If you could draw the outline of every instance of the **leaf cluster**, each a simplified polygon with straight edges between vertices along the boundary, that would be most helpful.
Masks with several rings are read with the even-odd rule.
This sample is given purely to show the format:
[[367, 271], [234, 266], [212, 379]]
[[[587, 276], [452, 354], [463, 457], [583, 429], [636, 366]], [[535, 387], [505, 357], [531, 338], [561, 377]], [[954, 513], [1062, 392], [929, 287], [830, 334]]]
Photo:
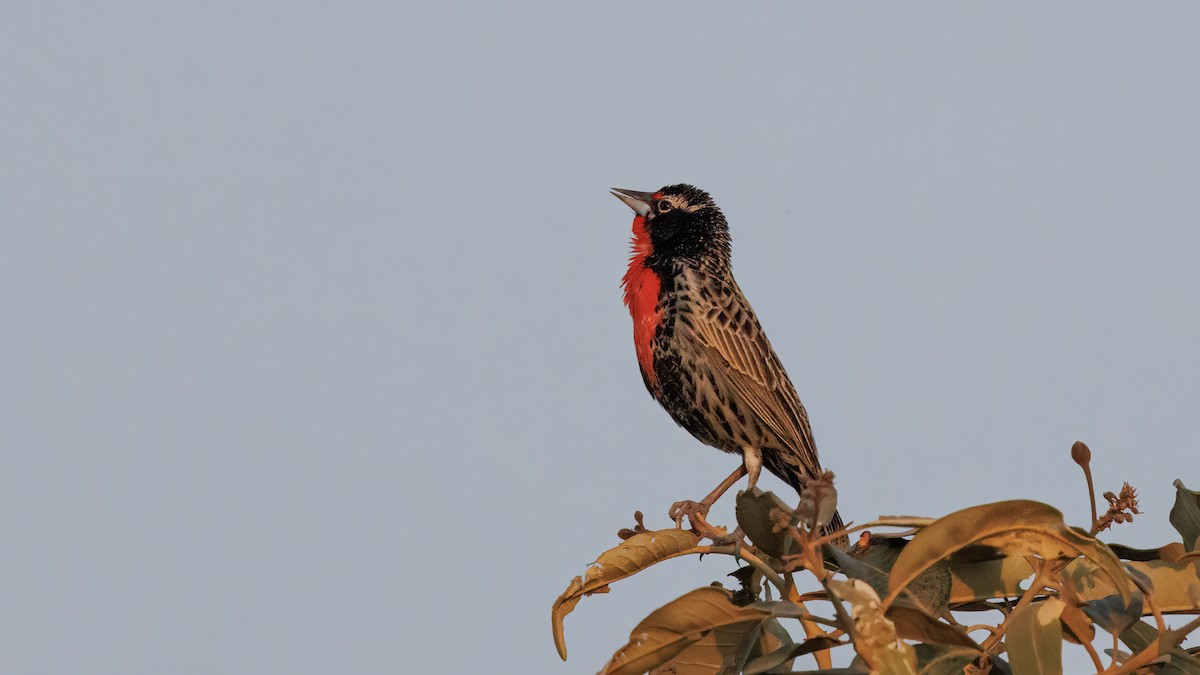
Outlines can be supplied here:
[[[837, 505], [832, 473], [812, 483], [795, 509], [770, 492], [744, 491], [737, 496], [735, 541], [705, 544], [697, 532], [678, 528], [647, 530], [639, 512], [635, 528], [621, 530], [622, 543], [604, 553], [555, 600], [552, 609], [553, 638], [562, 659], [567, 659], [563, 621], [585, 595], [609, 592], [610, 585], [668, 559], [713, 554], [735, 558], [737, 589], [716, 584], [694, 590], [665, 604], [641, 621], [600, 672], [613, 675], [662, 674], [690, 675], [780, 673], [982, 674], [986, 673], [1061, 674], [1064, 642], [1083, 646], [1098, 673], [1200, 673], [1200, 649], [1180, 646], [1188, 633], [1200, 627], [1198, 616], [1171, 630], [1164, 618], [1173, 614], [1200, 615], [1200, 494], [1175, 481], [1176, 501], [1168, 518], [1183, 540], [1148, 550], [1101, 542], [1096, 535], [1139, 514], [1136, 491], [1126, 483], [1118, 493], [1104, 493], [1108, 511], [1096, 513], [1088, 447], [1078, 442], [1071, 455], [1084, 469], [1093, 503], [1091, 527], [1069, 527], [1058, 510], [1037, 501], [1011, 500], [969, 507], [939, 518], [887, 517], [835, 532], [821, 532]], [[842, 649], [855, 653], [848, 668], [833, 669], [831, 651]], [[1101, 655], [1093, 645], [1108, 643], [1098, 632], [1108, 633], [1112, 646]], [[801, 593], [798, 582], [815, 589]]]

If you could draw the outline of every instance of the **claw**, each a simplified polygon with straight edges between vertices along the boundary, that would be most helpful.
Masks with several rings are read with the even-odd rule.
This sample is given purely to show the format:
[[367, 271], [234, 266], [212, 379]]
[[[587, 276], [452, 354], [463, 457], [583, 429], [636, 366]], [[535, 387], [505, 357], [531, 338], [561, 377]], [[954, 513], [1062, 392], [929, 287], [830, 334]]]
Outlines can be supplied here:
[[683, 518], [686, 516], [694, 525], [696, 517], [703, 518], [709, 510], [709, 506], [701, 502], [697, 502], [688, 500], [676, 502], [670, 507], [668, 516], [681, 527]]
[[669, 511], [669, 516], [676, 524], [677, 528], [682, 529], [682, 524], [684, 517], [688, 519], [691, 531], [702, 537], [720, 541], [729, 536], [725, 528], [718, 528], [708, 523], [705, 517], [711, 506], [702, 502], [684, 500], [673, 504]]

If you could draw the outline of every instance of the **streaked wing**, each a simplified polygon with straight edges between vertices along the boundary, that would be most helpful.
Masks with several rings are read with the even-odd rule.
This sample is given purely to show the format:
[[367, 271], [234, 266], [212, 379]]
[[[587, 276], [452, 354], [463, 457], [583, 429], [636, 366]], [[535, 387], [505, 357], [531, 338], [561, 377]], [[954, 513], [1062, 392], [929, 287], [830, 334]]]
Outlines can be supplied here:
[[731, 288], [711, 294], [713, 301], [700, 304], [691, 318], [689, 327], [697, 343], [703, 346], [710, 363], [727, 365], [723, 372], [714, 373], [724, 381], [720, 383], [737, 393], [739, 397], [802, 463], [809, 477], [819, 474], [819, 465], [807, 415], [782, 365], [769, 343], [752, 309], [735, 283]]

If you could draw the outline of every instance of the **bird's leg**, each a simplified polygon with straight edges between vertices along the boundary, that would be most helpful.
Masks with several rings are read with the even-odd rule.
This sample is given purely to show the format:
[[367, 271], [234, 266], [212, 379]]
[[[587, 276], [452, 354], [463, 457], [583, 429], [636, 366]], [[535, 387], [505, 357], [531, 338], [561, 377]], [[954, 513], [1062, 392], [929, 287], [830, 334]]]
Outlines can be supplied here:
[[761, 450], [756, 447], [746, 446], [743, 450], [743, 457], [745, 470], [749, 477], [746, 490], [754, 489], [761, 472], [763, 464]]
[[[669, 511], [669, 517], [680, 527], [684, 516], [688, 518], [694, 530], [707, 537], [719, 536], [721, 534], [705, 520], [705, 516], [712, 506], [730, 487], [747, 474], [747, 465], [743, 463], [700, 502], [696, 502], [688, 500], [674, 503]], [[757, 467], [761, 470], [761, 458]]]
[[747, 468], [745, 464], [742, 464], [716, 487], [712, 492], [703, 499], [700, 503], [706, 506], [705, 512], [709, 508], [733, 485], [741, 478], [747, 474]]

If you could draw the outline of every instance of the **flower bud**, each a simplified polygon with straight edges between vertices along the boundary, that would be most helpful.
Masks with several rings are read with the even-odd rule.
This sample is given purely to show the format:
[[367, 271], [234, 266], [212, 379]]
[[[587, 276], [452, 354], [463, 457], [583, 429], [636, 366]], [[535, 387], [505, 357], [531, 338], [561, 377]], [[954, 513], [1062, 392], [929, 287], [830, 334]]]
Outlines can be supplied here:
[[1082, 467], [1086, 467], [1090, 462], [1091, 456], [1090, 448], [1081, 441], [1076, 441], [1071, 448], [1071, 456], [1073, 460]]

